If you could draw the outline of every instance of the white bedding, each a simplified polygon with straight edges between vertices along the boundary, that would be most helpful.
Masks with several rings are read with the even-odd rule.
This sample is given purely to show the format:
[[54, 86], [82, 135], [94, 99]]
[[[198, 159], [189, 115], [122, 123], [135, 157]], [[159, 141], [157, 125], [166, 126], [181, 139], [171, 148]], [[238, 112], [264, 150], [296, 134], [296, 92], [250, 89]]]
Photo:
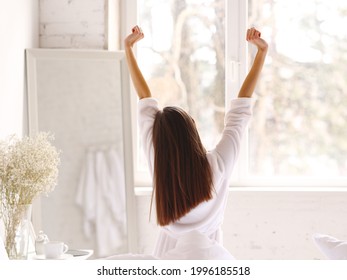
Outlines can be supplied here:
[[[193, 231], [184, 235], [177, 240], [176, 247], [166, 252], [161, 259], [164, 260], [234, 260], [235, 258], [222, 246], [217, 242], [210, 239], [197, 231]], [[158, 259], [151, 255], [141, 254], [123, 254], [121, 255], [116, 255], [110, 256], [103, 259], [114, 260], [156, 260]]]
[[317, 233], [312, 236], [314, 242], [319, 249], [327, 259], [332, 260], [347, 260], [347, 241], [345, 240], [340, 240], [332, 236], [327, 235], [318, 233]]
[[128, 253], [130, 254], [122, 254], [114, 255], [104, 258], [101, 259], [105, 260], [157, 260], [156, 258], [151, 255], [143, 254], [134, 254]]

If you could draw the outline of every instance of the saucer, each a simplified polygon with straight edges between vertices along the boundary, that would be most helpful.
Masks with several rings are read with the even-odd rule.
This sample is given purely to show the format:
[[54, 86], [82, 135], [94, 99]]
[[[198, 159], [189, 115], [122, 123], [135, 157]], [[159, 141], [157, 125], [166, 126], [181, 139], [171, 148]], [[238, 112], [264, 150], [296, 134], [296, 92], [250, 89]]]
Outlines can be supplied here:
[[66, 254], [70, 254], [74, 256], [72, 257], [78, 257], [85, 256], [89, 255], [89, 252], [84, 250], [71, 250], [69, 249], [66, 253]]
[[33, 258], [37, 260], [64, 260], [68, 259], [73, 258], [73, 255], [69, 254], [63, 254], [58, 258], [46, 258], [46, 256], [44, 255], [35, 255]]

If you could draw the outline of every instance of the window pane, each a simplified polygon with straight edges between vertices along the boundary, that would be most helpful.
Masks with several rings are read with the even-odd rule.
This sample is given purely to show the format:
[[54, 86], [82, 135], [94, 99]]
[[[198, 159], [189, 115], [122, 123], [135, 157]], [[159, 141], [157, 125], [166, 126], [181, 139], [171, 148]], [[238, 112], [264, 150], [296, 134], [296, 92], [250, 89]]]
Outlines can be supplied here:
[[347, 81], [346, 77], [347, 67], [347, 1], [329, 0], [288, 0], [249, 0], [249, 24], [261, 28], [262, 32], [269, 42], [268, 60], [257, 88], [257, 100], [254, 112], [254, 118], [250, 128], [250, 173], [254, 175], [305, 176], [347, 176], [347, 131], [346, 127], [347, 113]]
[[194, 118], [204, 144], [206, 148], [210, 148], [219, 138], [223, 126], [225, 91], [225, 38], [224, 24], [225, 0], [211, 0], [207, 1], [191, 0], [139, 0], [138, 4], [139, 14], [139, 23], [145, 34], [145, 39], [138, 45], [138, 59], [141, 68], [154, 96], [159, 99], [161, 106], [172, 105], [178, 105], [187, 110]]

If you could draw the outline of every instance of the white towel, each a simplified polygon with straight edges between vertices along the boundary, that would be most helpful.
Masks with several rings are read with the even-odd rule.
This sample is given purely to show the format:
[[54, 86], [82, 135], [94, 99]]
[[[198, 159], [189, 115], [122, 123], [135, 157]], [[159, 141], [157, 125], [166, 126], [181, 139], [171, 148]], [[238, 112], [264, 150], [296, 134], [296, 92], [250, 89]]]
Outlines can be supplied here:
[[87, 238], [91, 238], [96, 217], [96, 194], [97, 186], [95, 170], [95, 166], [94, 152], [88, 151], [85, 158], [85, 163], [83, 164], [79, 182], [77, 189], [76, 202], [83, 210], [83, 226], [84, 232]]
[[109, 200], [109, 206], [112, 211], [113, 215], [117, 220], [120, 224], [125, 224], [126, 218], [126, 191], [124, 171], [124, 167], [123, 162], [115, 149], [110, 149], [106, 155], [106, 158], [108, 162], [109, 172], [109, 184], [107, 185], [110, 191], [112, 191], [115, 193], [115, 197], [108, 196]]
[[84, 228], [86, 236], [90, 238], [94, 230], [97, 247], [96, 253], [100, 257], [114, 254], [124, 245], [126, 231], [125, 190], [124, 170], [121, 158], [115, 149], [101, 149], [94, 152], [90, 150], [87, 154], [87, 159], [85, 165], [82, 171], [76, 199], [77, 204], [82, 207], [84, 215]]

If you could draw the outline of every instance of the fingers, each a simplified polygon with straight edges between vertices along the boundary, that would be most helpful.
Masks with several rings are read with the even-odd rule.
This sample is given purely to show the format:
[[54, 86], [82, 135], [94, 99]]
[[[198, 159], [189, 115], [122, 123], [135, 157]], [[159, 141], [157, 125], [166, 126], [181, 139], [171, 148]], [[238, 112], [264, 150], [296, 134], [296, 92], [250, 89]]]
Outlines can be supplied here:
[[248, 41], [256, 39], [261, 37], [261, 32], [260, 32], [256, 29], [253, 27], [247, 30], [246, 39]]
[[144, 35], [140, 27], [136, 25], [132, 29], [132, 33], [128, 35], [125, 39], [125, 45], [128, 46], [133, 47], [133, 45], [139, 41], [144, 38]]
[[138, 34], [142, 34], [143, 36], [143, 32], [141, 28], [137, 25], [136, 26], [132, 28], [132, 32]]
[[132, 44], [144, 38], [144, 34], [141, 28], [137, 25], [132, 28], [132, 33], [133, 34], [129, 35], [133, 42]]

